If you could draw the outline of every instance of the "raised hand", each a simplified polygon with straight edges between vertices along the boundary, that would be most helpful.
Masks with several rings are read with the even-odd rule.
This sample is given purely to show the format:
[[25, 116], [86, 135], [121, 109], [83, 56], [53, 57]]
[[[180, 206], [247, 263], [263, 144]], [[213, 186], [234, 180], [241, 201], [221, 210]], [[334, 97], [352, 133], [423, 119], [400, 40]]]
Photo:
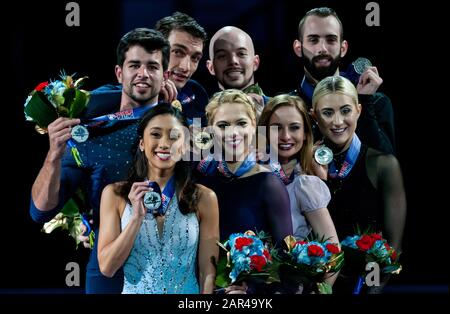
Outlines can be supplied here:
[[368, 95], [372, 95], [376, 92], [383, 81], [381, 77], [379, 75], [378, 71], [376, 67], [372, 66], [367, 68], [360, 77], [357, 86], [357, 90], [358, 94]]
[[163, 81], [161, 88], [160, 95], [160, 99], [161, 99], [169, 103], [177, 99], [178, 92], [175, 85], [171, 80], [167, 79]]
[[128, 197], [132, 205], [133, 211], [133, 217], [140, 219], [144, 218], [148, 210], [144, 207], [143, 202], [144, 195], [149, 191], [150, 191], [154, 190], [149, 186], [148, 181], [144, 181], [142, 182], [137, 182], [133, 183], [133, 184], [128, 195]]
[[48, 156], [52, 161], [60, 159], [64, 153], [66, 147], [66, 143], [71, 137], [71, 133], [72, 127], [80, 123], [80, 119], [72, 119], [60, 117], [50, 124], [48, 126], [48, 131], [50, 147]]

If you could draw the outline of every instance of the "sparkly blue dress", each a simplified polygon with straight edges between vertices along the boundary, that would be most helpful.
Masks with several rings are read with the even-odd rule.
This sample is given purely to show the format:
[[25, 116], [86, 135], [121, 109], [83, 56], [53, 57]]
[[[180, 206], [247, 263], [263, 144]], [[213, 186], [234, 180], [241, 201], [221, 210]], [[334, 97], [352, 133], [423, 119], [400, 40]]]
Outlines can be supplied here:
[[[161, 236], [159, 233], [156, 219], [152, 213], [148, 213], [143, 221], [130, 254], [123, 267], [124, 271], [124, 285], [122, 293], [127, 294], [199, 294], [199, 287], [196, 275], [199, 234], [199, 223], [195, 212], [184, 215], [179, 211], [177, 198], [173, 197], [166, 212]], [[133, 212], [131, 204], [127, 203], [121, 219], [121, 229], [125, 229]]]
[[[31, 198], [30, 207], [30, 215], [36, 222], [43, 223], [49, 221], [62, 209], [64, 205], [74, 194], [77, 188], [81, 187], [87, 198], [88, 206], [94, 210], [94, 230], [97, 238], [99, 222], [99, 213], [101, 194], [104, 187], [111, 183], [125, 180], [131, 163], [133, 159], [131, 149], [137, 141], [137, 122], [118, 122], [111, 128], [95, 130], [86, 142], [76, 144], [83, 162], [83, 167], [77, 167], [68, 147], [62, 160], [59, 200], [59, 204], [52, 210], [44, 212], [39, 210]], [[108, 278], [102, 275], [99, 269], [97, 254], [97, 242], [96, 240], [87, 265], [86, 284], [86, 293], [121, 293], [123, 284], [123, 273], [120, 269], [113, 278]]]

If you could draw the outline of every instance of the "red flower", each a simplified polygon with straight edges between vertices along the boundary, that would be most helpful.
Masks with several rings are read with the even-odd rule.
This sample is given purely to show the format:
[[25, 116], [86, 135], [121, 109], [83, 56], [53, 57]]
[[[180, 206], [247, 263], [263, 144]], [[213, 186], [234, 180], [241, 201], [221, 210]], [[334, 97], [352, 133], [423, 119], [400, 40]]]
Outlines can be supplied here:
[[392, 261], [395, 261], [397, 258], [397, 254], [395, 250], [392, 250], [391, 257]]
[[328, 243], [327, 245], [326, 243], [326, 247], [329, 252], [333, 254], [338, 254], [340, 251], [339, 247], [335, 244]]
[[367, 235], [363, 235], [360, 239], [356, 241], [356, 245], [359, 246], [357, 247], [363, 251], [366, 251], [370, 249], [375, 242], [377, 240], [371, 236]]
[[251, 262], [251, 268], [255, 269], [258, 271], [262, 271], [262, 269], [266, 264], [266, 258], [262, 257], [264, 256], [256, 255], [252, 255], [254, 256], [250, 256]]
[[370, 235], [373, 239], [378, 240], [382, 240], [381, 234], [376, 233], [373, 233]]
[[42, 82], [35, 87], [35, 91], [41, 91], [46, 87], [48, 86], [48, 82], [46, 81], [47, 82]]
[[266, 259], [270, 261], [272, 259], [270, 254], [268, 250], [266, 248], [263, 252], [263, 253], [266, 258]]
[[303, 240], [295, 242], [294, 247], [297, 245], [303, 245], [309, 243], [306, 241]]
[[320, 246], [316, 245], [313, 244], [308, 247], [308, 256], [315, 256], [319, 257], [324, 256], [324, 252], [322, 248]]
[[244, 246], [247, 246], [253, 243], [253, 239], [249, 238], [241, 237], [239, 238], [237, 238], [235, 242], [235, 248], [240, 251], [242, 250]]

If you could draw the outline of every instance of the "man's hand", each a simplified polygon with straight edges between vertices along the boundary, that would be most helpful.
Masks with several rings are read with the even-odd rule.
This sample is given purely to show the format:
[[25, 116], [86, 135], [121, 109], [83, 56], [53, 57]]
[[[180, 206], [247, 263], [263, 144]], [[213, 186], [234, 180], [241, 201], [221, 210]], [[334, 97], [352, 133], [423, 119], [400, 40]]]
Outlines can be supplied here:
[[164, 100], [166, 102], [171, 103], [172, 101], [177, 99], [178, 92], [175, 85], [171, 80], [167, 79], [162, 82], [162, 84], [160, 94], [160, 99]]
[[[77, 237], [80, 242], [84, 244], [82, 245], [86, 248], [92, 248], [90, 244], [90, 241], [89, 234], [86, 236], [84, 236], [85, 232], [88, 230], [84, 223], [81, 223], [80, 227], [82, 231], [80, 235]], [[93, 220], [90, 220], [90, 223], [93, 224]]]
[[264, 108], [264, 101], [263, 97], [257, 94], [253, 93], [248, 93], [247, 95], [251, 97], [253, 100], [255, 107], [256, 113], [256, 117], [257, 121], [258, 121]]
[[368, 95], [372, 95], [376, 92], [383, 81], [381, 77], [379, 76], [377, 68], [372, 66], [373, 67], [368, 67], [360, 77], [357, 86], [357, 90], [358, 94]]
[[70, 119], [61, 117], [52, 122], [48, 127], [48, 131], [50, 147], [49, 150], [48, 157], [53, 161], [60, 159], [64, 153], [66, 147], [66, 143], [71, 137], [71, 133], [72, 127], [80, 123], [80, 119]]

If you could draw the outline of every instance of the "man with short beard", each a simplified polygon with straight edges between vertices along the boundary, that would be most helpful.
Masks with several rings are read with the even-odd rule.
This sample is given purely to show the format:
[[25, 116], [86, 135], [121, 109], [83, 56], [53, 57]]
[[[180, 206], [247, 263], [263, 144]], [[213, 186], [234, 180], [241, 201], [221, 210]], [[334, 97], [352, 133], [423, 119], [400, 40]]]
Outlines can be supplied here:
[[[334, 10], [325, 7], [309, 10], [299, 23], [298, 30], [299, 38], [294, 41], [293, 48], [296, 55], [302, 59], [305, 73], [298, 89], [291, 93], [299, 96], [311, 107], [311, 101], [314, 88], [319, 81], [329, 76], [341, 75], [345, 77], [347, 73], [340, 73], [339, 68], [342, 58], [346, 55], [348, 48], [348, 42], [343, 39], [343, 28], [342, 23]], [[383, 81], [379, 75], [376, 67], [370, 66], [361, 74], [356, 85], [358, 96], [363, 108], [356, 132], [363, 142], [376, 149], [386, 153], [395, 154], [394, 119], [391, 101], [387, 96], [377, 91]], [[320, 140], [320, 134], [315, 129], [315, 139]]]

